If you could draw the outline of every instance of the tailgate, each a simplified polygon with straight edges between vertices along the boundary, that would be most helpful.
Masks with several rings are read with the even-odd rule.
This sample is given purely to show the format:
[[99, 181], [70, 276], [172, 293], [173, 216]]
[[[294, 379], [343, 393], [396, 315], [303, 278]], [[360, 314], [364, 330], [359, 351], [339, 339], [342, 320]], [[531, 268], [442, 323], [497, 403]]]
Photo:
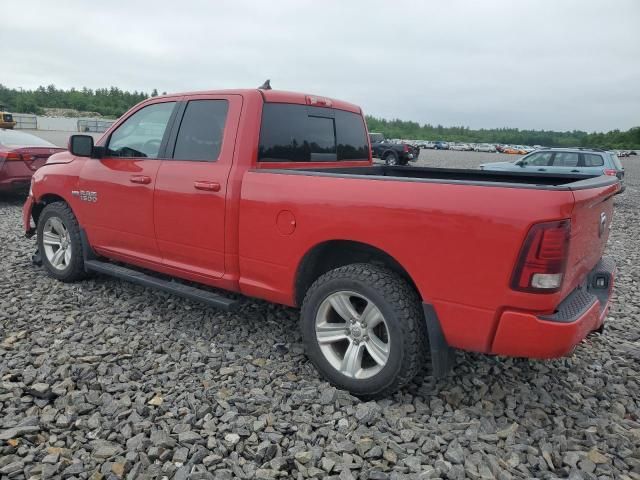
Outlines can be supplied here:
[[571, 239], [566, 274], [563, 291], [567, 294], [574, 290], [584, 280], [586, 276], [596, 265], [604, 253], [610, 230], [613, 214], [613, 198], [618, 189], [618, 184], [573, 191], [575, 202], [571, 222]]

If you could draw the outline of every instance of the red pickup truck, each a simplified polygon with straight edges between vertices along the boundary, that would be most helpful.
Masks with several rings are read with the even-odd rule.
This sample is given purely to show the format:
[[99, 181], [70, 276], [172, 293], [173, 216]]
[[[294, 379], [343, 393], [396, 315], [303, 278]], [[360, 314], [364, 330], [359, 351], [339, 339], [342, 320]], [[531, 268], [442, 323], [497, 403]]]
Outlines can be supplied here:
[[615, 264], [602, 256], [607, 241], [618, 184], [617, 178], [385, 166], [374, 165], [362, 109], [346, 102], [304, 94], [258, 89], [177, 94], [148, 99], [128, 111], [95, 143], [90, 136], [72, 135], [68, 151], [54, 155], [35, 173], [22, 216], [27, 236], [37, 234], [37, 254], [50, 276], [63, 281], [77, 281], [90, 272], [101, 272], [231, 310], [237, 303], [212, 287], [301, 308], [301, 330], [309, 359], [329, 381], [360, 396], [385, 396], [429, 368], [432, 375], [443, 376], [451, 366], [453, 349], [523, 357], [550, 358], [568, 354], [587, 334], [602, 327], [613, 286]]

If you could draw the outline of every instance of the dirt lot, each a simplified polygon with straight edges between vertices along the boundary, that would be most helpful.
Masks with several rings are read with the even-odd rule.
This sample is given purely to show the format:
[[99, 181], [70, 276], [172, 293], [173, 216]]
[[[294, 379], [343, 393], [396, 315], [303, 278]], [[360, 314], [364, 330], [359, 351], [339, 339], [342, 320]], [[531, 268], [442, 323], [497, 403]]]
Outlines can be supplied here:
[[[295, 310], [247, 299], [237, 313], [222, 313], [198, 304], [105, 277], [97, 277], [78, 284], [62, 284], [51, 279], [28, 261], [36, 243], [22, 237], [20, 222], [21, 197], [0, 196], [0, 464], [1, 478], [161, 478], [272, 479], [276, 478], [397, 479], [509, 479], [513, 478], [640, 479], [640, 296], [640, 158], [625, 160], [628, 190], [615, 199], [616, 211], [607, 252], [617, 260], [619, 270], [614, 303], [604, 335], [591, 335], [570, 357], [546, 362], [499, 358], [460, 352], [454, 373], [430, 390], [414, 386], [386, 400], [365, 403], [321, 381], [303, 354]], [[505, 156], [470, 152], [424, 151], [419, 162], [424, 165], [466, 167]]]

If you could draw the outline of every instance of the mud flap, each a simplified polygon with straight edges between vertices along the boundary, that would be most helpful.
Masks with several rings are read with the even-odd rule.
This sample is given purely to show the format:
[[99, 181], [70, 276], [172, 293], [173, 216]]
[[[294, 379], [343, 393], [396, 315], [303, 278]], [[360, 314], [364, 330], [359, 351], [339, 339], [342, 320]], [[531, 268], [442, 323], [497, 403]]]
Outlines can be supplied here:
[[432, 305], [423, 303], [424, 314], [428, 332], [432, 367], [432, 374], [434, 378], [441, 378], [447, 375], [451, 370], [455, 362], [455, 350], [449, 346], [445, 338], [437, 315]]

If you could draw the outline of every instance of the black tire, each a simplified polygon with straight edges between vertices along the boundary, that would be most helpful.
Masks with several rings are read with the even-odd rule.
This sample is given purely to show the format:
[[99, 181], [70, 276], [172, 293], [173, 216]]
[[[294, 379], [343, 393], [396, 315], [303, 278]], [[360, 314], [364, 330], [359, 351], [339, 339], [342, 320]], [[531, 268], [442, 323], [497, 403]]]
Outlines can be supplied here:
[[[423, 371], [429, 360], [429, 347], [425, 321], [419, 297], [403, 278], [387, 268], [369, 264], [351, 264], [330, 271], [315, 281], [306, 294], [301, 311], [301, 328], [307, 355], [316, 368], [329, 382], [358, 396], [368, 398], [378, 398], [387, 396], [409, 383], [419, 372]], [[372, 301], [382, 314], [389, 334], [388, 338], [389, 350], [387, 363], [378, 373], [368, 378], [358, 379], [347, 376], [332, 366], [321, 350], [316, 333], [316, 318], [322, 304], [330, 295], [343, 291], [350, 291], [363, 295]]]
[[[83, 248], [81, 238], [80, 229], [76, 218], [68, 204], [61, 202], [55, 202], [46, 206], [42, 211], [38, 219], [37, 232], [37, 240], [38, 248], [42, 260], [42, 264], [49, 275], [54, 278], [64, 282], [72, 282], [86, 278], [86, 273], [84, 267]], [[46, 255], [43, 240], [43, 233], [44, 227], [48, 219], [57, 218], [64, 226], [67, 230], [69, 235], [69, 245], [71, 249], [70, 260], [68, 264], [62, 269], [55, 268]]]
[[396, 153], [392, 151], [391, 151], [386, 154], [384, 158], [385, 162], [386, 165], [391, 166], [395, 166], [399, 165], [399, 162], [398, 157]]

